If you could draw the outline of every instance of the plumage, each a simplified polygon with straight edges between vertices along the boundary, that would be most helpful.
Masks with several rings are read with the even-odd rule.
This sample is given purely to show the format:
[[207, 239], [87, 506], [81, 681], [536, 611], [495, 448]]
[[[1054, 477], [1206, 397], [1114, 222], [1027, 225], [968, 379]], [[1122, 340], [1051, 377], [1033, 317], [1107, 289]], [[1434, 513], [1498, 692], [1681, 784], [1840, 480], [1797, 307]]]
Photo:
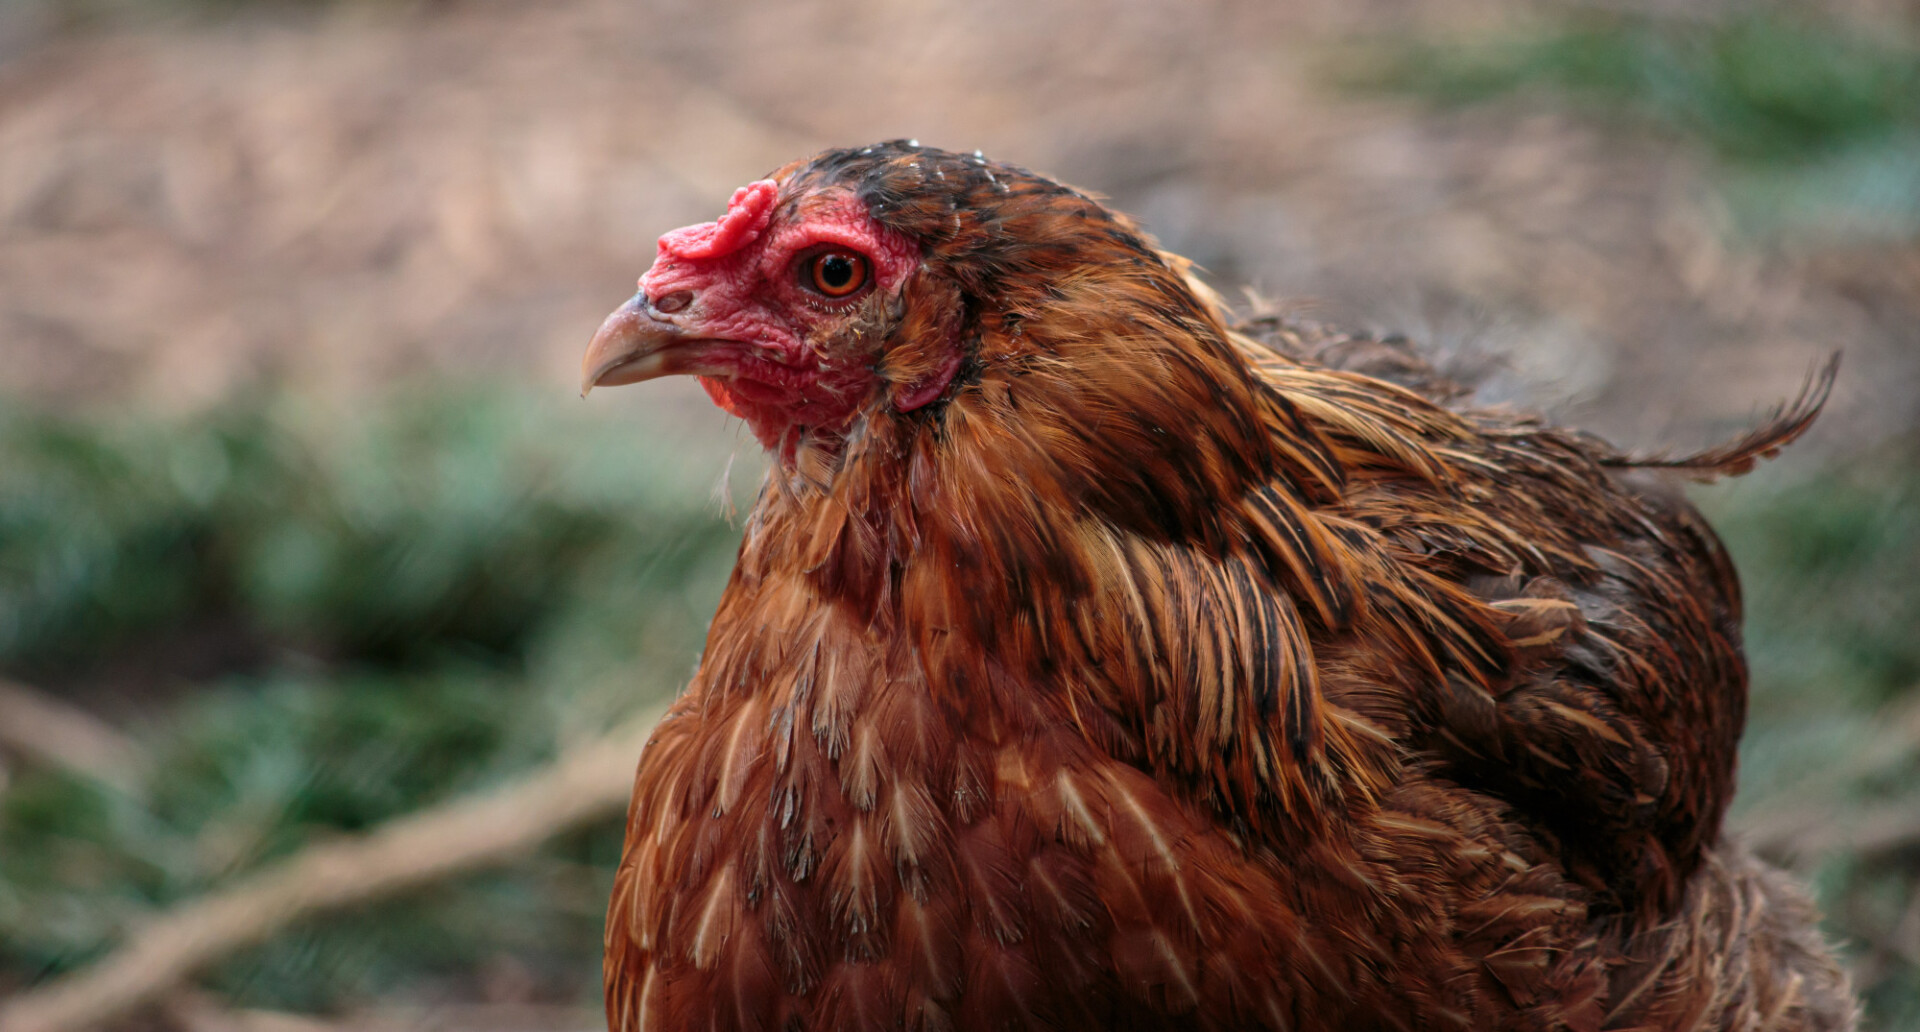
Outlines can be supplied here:
[[[1480, 407], [1405, 344], [1265, 318], [1234, 327], [1220, 301], [1129, 221], [1075, 190], [1004, 164], [898, 142], [798, 161], [736, 194], [725, 220], [668, 235], [635, 300], [610, 317], [586, 359], [587, 386], [693, 372], [774, 454], [697, 673], [642, 755], [606, 936], [609, 1021], [616, 1030], [683, 1029], [1849, 1029], [1855, 1009], [1799, 890], [1722, 834], [1746, 692], [1735, 571], [1709, 527], [1652, 466], [1703, 476], [1743, 472], [1810, 426], [1834, 370], [1760, 430], [1697, 457], [1639, 457], [1524, 415]], [[864, 276], [841, 298], [806, 277], [826, 253]]]

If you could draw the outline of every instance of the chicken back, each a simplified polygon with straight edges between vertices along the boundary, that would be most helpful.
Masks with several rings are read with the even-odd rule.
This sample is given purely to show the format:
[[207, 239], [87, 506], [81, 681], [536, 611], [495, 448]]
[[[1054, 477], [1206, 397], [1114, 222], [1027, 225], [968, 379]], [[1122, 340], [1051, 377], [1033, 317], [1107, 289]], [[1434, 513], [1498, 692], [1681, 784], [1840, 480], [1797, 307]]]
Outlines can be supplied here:
[[691, 373], [769, 449], [773, 458], [695, 676], [642, 754], [606, 931], [608, 1017], [615, 1030], [960, 1029], [1849, 1029], [1855, 1008], [1799, 890], [1722, 835], [1746, 697], [1737, 577], [1716, 536], [1666, 478], [1742, 472], [1807, 429], [1824, 398], [1833, 368], [1745, 439], [1694, 457], [1645, 459], [1524, 415], [1482, 408], [1405, 344], [1265, 318], [1234, 327], [1219, 300], [1129, 221], [1082, 193], [1022, 169], [903, 142], [819, 154], [739, 190], [719, 221], [667, 234], [637, 296], [607, 319], [585, 358], [586, 387]]

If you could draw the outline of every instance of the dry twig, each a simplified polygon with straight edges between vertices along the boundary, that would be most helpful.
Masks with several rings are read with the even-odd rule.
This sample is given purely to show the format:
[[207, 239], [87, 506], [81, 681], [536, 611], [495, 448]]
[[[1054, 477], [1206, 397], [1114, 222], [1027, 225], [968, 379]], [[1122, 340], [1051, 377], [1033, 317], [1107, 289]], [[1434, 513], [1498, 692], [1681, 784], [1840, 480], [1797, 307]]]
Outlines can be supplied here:
[[1893, 801], [1856, 807], [1808, 806], [1765, 813], [1750, 821], [1745, 837], [1762, 855], [1806, 859], [1819, 858], [1841, 853], [1875, 856], [1920, 845], [1920, 810], [1909, 797]]
[[121, 947], [100, 962], [0, 1005], [0, 1030], [7, 1032], [79, 1032], [151, 1003], [197, 971], [237, 949], [261, 941], [302, 917], [383, 897], [508, 858], [569, 829], [620, 811], [628, 798], [636, 755], [663, 710], [654, 709], [507, 786], [393, 820], [367, 834], [319, 843], [224, 888], [160, 914], [136, 928]]
[[1907, 764], [1920, 748], [1920, 685], [1878, 713], [1872, 733], [1820, 775], [1803, 781], [1792, 795], [1772, 800], [1742, 820], [1741, 836], [1764, 856], [1807, 860], [1839, 853], [1880, 854], [1920, 844], [1920, 811], [1909, 797], [1872, 803], [1839, 805], [1861, 780], [1879, 771]]
[[420, 1005], [385, 1004], [326, 1019], [277, 1012], [229, 1007], [219, 998], [196, 990], [171, 995], [161, 1007], [166, 1019], [181, 1032], [524, 1032], [528, 1030], [588, 1030], [605, 1025], [604, 1015], [587, 1008], [559, 1005], [497, 1003]]
[[60, 768], [97, 780], [121, 791], [136, 795], [140, 787], [140, 771], [144, 764], [144, 752], [138, 744], [112, 726], [41, 691], [19, 683], [0, 679], [0, 751], [12, 752], [35, 764]]

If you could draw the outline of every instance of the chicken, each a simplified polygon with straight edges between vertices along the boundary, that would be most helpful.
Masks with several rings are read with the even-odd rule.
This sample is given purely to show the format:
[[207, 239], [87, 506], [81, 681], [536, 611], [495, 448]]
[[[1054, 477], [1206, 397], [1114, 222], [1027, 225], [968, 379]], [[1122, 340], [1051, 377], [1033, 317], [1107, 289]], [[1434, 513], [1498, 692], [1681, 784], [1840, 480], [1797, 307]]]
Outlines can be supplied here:
[[1690, 459], [1643, 459], [1529, 417], [1478, 408], [1405, 345], [1268, 320], [1237, 327], [1183, 261], [1085, 194], [1019, 168], [902, 141], [817, 155], [738, 190], [720, 220], [667, 233], [635, 297], [608, 318], [585, 354], [585, 388], [692, 373], [773, 457], [695, 676], [642, 754], [607, 925], [605, 973], [613, 1029], [1849, 1029], [1856, 1010], [1799, 889], [1722, 836], [1746, 698], [1737, 577], [1714, 534], [1653, 466], [1704, 476], [1743, 471], [1805, 431], [1824, 399], [1832, 368], [1764, 428]]

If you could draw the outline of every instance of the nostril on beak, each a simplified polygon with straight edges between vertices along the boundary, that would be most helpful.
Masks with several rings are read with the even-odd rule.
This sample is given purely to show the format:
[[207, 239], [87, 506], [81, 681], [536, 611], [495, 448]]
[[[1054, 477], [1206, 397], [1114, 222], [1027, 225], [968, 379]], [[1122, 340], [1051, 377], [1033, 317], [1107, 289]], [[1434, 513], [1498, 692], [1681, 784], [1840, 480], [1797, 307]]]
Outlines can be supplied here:
[[693, 291], [683, 290], [670, 293], [656, 300], [649, 302], [651, 307], [657, 312], [664, 314], [669, 314], [677, 312], [687, 307], [693, 299]]

